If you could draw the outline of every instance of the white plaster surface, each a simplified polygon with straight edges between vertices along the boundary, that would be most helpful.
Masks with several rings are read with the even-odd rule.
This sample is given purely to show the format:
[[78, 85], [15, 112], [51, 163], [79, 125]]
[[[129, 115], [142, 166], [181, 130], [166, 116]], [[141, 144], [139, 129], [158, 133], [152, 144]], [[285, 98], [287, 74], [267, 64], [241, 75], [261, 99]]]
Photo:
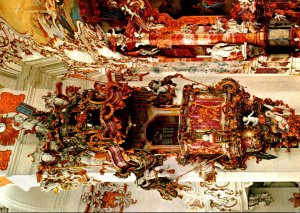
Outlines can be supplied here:
[[271, 196], [273, 200], [270, 204], [269, 206], [265, 206], [261, 204], [260, 204], [258, 208], [254, 209], [253, 212], [298, 212], [300, 211], [299, 207], [294, 208], [294, 203], [289, 201], [290, 198], [294, 198], [293, 192], [294, 193], [299, 193], [299, 187], [289, 187], [271, 188], [265, 187], [263, 188], [255, 188], [251, 189], [252, 192], [256, 194], [257, 193], [268, 192]]

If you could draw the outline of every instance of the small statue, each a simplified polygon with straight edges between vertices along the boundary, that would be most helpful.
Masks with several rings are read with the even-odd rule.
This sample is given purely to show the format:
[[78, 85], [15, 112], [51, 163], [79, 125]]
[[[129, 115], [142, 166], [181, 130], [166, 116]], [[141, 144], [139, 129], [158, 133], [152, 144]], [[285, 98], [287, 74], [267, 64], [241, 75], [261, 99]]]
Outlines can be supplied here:
[[275, 13], [274, 19], [276, 19], [278, 21], [285, 20], [286, 18], [286, 16], [281, 14]]
[[46, 104], [45, 103], [45, 108], [49, 110], [51, 110], [55, 108], [56, 107], [60, 107], [66, 105], [67, 105], [67, 101], [62, 98], [60, 98], [56, 96], [51, 94], [52, 93], [48, 93], [45, 97], [44, 95], [43, 98]]
[[255, 113], [254, 112], [253, 110], [248, 116], [245, 116], [243, 117], [243, 121], [245, 125], [249, 125], [249, 123], [252, 123], [252, 126], [256, 126], [257, 125], [259, 121], [258, 117], [255, 117], [251, 116]]
[[158, 29], [160, 29], [166, 26], [163, 24], [154, 23], [155, 20], [153, 16], [149, 16], [151, 17], [148, 17], [147, 22], [145, 24], [141, 24], [141, 28], [145, 29], [147, 31]]
[[242, 46], [240, 45], [228, 45], [225, 43], [220, 43], [215, 45], [211, 48], [207, 48], [206, 51], [211, 54], [212, 57], [218, 59], [218, 60], [222, 60], [224, 58], [229, 58], [233, 53], [237, 53], [242, 51]]
[[53, 154], [47, 153], [49, 152], [44, 152], [41, 156], [41, 162], [47, 163], [51, 163], [57, 161], [57, 157], [52, 155]]
[[289, 126], [287, 120], [281, 115], [279, 113], [273, 112], [269, 110], [267, 111], [266, 111], [265, 115], [270, 118], [274, 119], [277, 123], [279, 129], [288, 131], [289, 130]]
[[156, 94], [166, 93], [167, 92], [167, 88], [165, 88], [162, 84], [160, 80], [152, 80], [148, 85], [151, 90], [154, 90], [152, 91]]
[[106, 34], [110, 41], [112, 50], [114, 51], [112, 52], [116, 52], [116, 47], [121, 47], [119, 48], [123, 51], [125, 51], [126, 45], [126, 40], [127, 40], [126, 36], [120, 33], [116, 34], [114, 29], [112, 27], [112, 33], [106, 33]]

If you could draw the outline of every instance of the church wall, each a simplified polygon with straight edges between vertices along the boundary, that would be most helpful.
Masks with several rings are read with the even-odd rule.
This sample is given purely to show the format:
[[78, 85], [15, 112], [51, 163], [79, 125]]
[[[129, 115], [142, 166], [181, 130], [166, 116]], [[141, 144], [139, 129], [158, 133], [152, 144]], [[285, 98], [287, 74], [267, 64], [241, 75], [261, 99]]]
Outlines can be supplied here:
[[16, 84], [16, 79], [3, 75], [0, 75], [0, 83], [1, 87], [6, 88], [15, 88]]
[[41, 212], [77, 212], [78, 208], [81, 191], [81, 187], [70, 191], [64, 191], [57, 194], [53, 192], [42, 192], [40, 187], [34, 187], [30, 189], [30, 190], [26, 192], [17, 186], [11, 185], [5, 188], [0, 190], [0, 201], [4, 206], [8, 207], [10, 211], [15, 212], [30, 212], [34, 211]]

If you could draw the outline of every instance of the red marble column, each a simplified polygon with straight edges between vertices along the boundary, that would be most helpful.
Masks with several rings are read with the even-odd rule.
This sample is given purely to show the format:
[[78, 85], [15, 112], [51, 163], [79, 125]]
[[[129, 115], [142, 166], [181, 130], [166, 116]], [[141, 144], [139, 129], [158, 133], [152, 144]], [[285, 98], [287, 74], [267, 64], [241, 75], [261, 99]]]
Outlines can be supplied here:
[[193, 34], [175, 33], [165, 34], [149, 33], [149, 42], [151, 46], [156, 46], [160, 48], [163, 48], [175, 46], [189, 45], [193, 46], [200, 45], [212, 45], [223, 42], [230, 44], [242, 44], [245, 42], [255, 45], [259, 46], [264, 47], [266, 38], [265, 35], [265, 31], [254, 33], [209, 33]]

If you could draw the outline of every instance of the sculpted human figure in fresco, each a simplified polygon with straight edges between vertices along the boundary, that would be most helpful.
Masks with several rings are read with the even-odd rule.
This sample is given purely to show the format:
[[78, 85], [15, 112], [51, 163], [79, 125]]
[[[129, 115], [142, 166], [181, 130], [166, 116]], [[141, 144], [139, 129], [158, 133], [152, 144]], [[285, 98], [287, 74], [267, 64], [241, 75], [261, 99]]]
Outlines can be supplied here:
[[257, 117], [251, 116], [255, 113], [254, 112], [253, 110], [248, 116], [244, 116], [243, 118], [243, 122], [245, 122], [245, 125], [249, 125], [251, 122], [252, 126], [256, 126], [258, 124], [259, 120]]
[[26, 118], [26, 119], [21, 115], [18, 114], [14, 116], [14, 121], [12, 124], [13, 128], [16, 130], [24, 130], [22, 129], [32, 132], [37, 132], [42, 134], [46, 134], [48, 131], [45, 126], [41, 125], [41, 123], [37, 122], [39, 121], [33, 118]]

